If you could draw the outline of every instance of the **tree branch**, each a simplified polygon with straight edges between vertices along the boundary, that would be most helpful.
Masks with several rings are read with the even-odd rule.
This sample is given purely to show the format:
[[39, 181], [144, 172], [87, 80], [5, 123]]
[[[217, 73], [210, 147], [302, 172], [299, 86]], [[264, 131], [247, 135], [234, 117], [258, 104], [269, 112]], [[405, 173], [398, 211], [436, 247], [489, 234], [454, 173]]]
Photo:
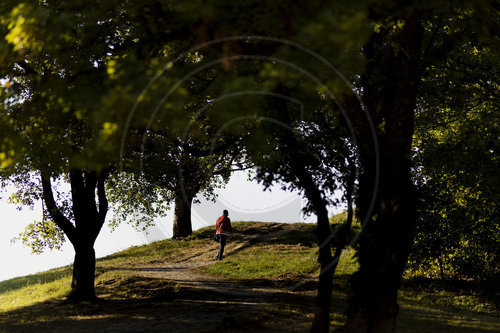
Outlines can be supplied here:
[[59, 228], [61, 228], [71, 242], [71, 243], [75, 244], [76, 240], [76, 229], [74, 225], [62, 214], [60, 210], [57, 206], [53, 196], [53, 193], [51, 185], [50, 175], [45, 171], [41, 170], [41, 177], [43, 193], [43, 199], [49, 213], [51, 217]]
[[106, 215], [108, 210], [108, 206], [109, 206], [105, 191], [105, 182], [109, 174], [109, 170], [105, 170], [101, 172], [98, 178], [97, 187], [97, 192], [99, 204], [99, 208], [97, 220], [97, 226], [96, 231], [98, 235], [104, 223]]

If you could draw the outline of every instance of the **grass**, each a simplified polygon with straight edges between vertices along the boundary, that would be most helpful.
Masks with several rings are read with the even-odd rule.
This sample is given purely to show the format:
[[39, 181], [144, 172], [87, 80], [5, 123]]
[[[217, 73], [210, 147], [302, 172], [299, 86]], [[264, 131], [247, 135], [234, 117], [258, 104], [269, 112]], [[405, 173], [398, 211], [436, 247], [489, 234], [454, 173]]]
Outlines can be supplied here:
[[26, 287], [26, 286], [39, 284], [40, 285], [45, 284], [59, 280], [66, 277], [70, 276], [71, 272], [70, 268], [67, 265], [66, 267], [58, 268], [35, 274], [16, 278], [0, 282], [0, 295], [3, 295], [4, 293], [14, 291]]
[[[319, 265], [317, 261], [317, 249], [296, 245], [268, 245], [257, 248], [251, 248], [243, 251], [222, 261], [206, 267], [204, 271], [209, 274], [234, 279], [253, 279], [264, 278], [275, 279], [287, 274], [297, 273], [316, 277], [319, 272]], [[356, 271], [358, 264], [353, 256], [354, 252], [352, 249], [347, 249], [342, 255], [336, 270], [336, 279], [345, 281], [347, 277]]]
[[276, 278], [281, 275], [292, 273], [312, 274], [318, 271], [319, 266], [315, 260], [316, 254], [316, 250], [305, 247], [289, 245], [268, 245], [258, 248], [249, 248], [233, 256], [229, 257], [225, 260], [205, 267], [205, 271], [210, 274], [220, 276], [227, 278], [240, 279], [269, 278]]
[[45, 272], [0, 282], [0, 312], [4, 312], [42, 302], [56, 298], [60, 298], [65, 296], [69, 292], [71, 280], [71, 273], [68, 267], [65, 267]]
[[169, 258], [189, 247], [195, 247], [202, 242], [195, 240], [185, 239], [173, 241], [173, 240], [168, 239], [141, 246], [134, 246], [128, 249], [113, 254], [97, 260], [97, 267], [116, 266], [120, 267], [125, 266], [132, 266], [140, 264], [144, 264], [160, 262], [164, 262], [165, 258]]
[[[27, 276], [15, 278], [0, 282], [0, 312], [10, 311], [42, 302], [53, 299], [60, 299], [64, 297], [69, 293], [70, 289], [72, 270], [72, 266], [66, 266]], [[120, 252], [115, 253], [103, 258], [97, 259], [96, 266], [96, 286], [107, 281], [114, 281], [117, 273], [112, 272], [113, 269], [123, 267], [131, 267], [139, 265], [150, 264], [161, 262], [188, 247], [196, 247], [201, 241], [186, 240], [177, 241], [167, 240], [155, 242], [151, 244], [140, 246], [135, 246]], [[119, 275], [123, 277], [123, 272]]]
[[[127, 318], [127, 314], [138, 311], [148, 318], [148, 307], [157, 304], [169, 308], [164, 311], [175, 315], [183, 304], [172, 301], [183, 295], [189, 299], [200, 298], [197, 303], [187, 303], [186, 309], [203, 303], [207, 299], [218, 302], [213, 294], [201, 295], [199, 290], [192, 294], [187, 288], [169, 280], [138, 275], [134, 267], [160, 267], [167, 262], [180, 262], [213, 252], [216, 246], [212, 239], [214, 231], [211, 226], [196, 231], [191, 237], [179, 240], [165, 240], [142, 246], [136, 246], [97, 260], [96, 271], [96, 291], [102, 299], [117, 303], [92, 306], [82, 308], [60, 303], [68, 292], [71, 280], [71, 266], [0, 282], [0, 333], [3, 324], [25, 323], [29, 328], [32, 322], [56, 322], [73, 318], [87, 318], [95, 313], [104, 313], [111, 318]], [[262, 285], [285, 286], [287, 281], [307, 280], [316, 281], [319, 268], [317, 261], [317, 244], [314, 235], [314, 224], [297, 223], [293, 224], [246, 222], [234, 222], [233, 226], [235, 238], [230, 244], [224, 260], [199, 268], [198, 272], [222, 278], [226, 281], [253, 281]], [[472, 283], [461, 281], [439, 281], [421, 278], [405, 279], [399, 294], [401, 310], [398, 322], [398, 332], [491, 332], [499, 329], [498, 314], [494, 297], [488, 297]], [[256, 329], [281, 330], [284, 324], [289, 331], [306, 331], [312, 316], [315, 288], [314, 283], [307, 288], [265, 302], [263, 310], [245, 310], [231, 325], [222, 327], [231, 330], [244, 324]], [[333, 326], [340, 326], [346, 318], [343, 312], [347, 305], [347, 279], [358, 268], [353, 249], [347, 249], [343, 253], [335, 274], [331, 322]], [[340, 223], [342, 218], [336, 217], [331, 223]]]
[[415, 279], [405, 280], [399, 294], [399, 298], [410, 304], [416, 304], [423, 305], [445, 309], [451, 311], [465, 311], [478, 313], [491, 314], [497, 313], [497, 295], [492, 295], [483, 290], [483, 286], [477, 284], [471, 281], [459, 281], [447, 280], [425, 279], [417, 278]]
[[[283, 232], [281, 235], [267, 239], [262, 239], [258, 241], [259, 246], [253, 246], [232, 254], [222, 261], [205, 267], [203, 271], [209, 274], [234, 279], [277, 279], [284, 275], [297, 274], [316, 276], [319, 272], [319, 265], [317, 261], [317, 241], [314, 234], [315, 224], [305, 223], [284, 224], [278, 223], [246, 222], [237, 222], [233, 224], [234, 233], [236, 238], [247, 235], [264, 235], [274, 232]], [[338, 276], [345, 277], [353, 273], [358, 268], [357, 263], [353, 257], [354, 251], [350, 249], [346, 249], [339, 262], [336, 273]], [[207, 239], [213, 237], [213, 228], [207, 227], [194, 232], [193, 239]], [[338, 223], [333, 219], [332, 223]]]

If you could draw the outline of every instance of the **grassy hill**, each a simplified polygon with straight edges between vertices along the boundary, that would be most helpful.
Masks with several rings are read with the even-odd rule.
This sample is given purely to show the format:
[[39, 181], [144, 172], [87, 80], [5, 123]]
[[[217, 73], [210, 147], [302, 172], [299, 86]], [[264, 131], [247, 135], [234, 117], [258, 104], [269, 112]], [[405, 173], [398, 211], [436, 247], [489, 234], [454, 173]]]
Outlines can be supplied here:
[[[317, 246], [313, 233], [314, 225], [301, 223], [289, 224], [250, 222], [235, 222], [234, 227], [235, 237], [227, 244], [224, 261], [214, 261], [218, 244], [212, 240], [213, 231], [212, 227], [197, 230], [192, 237], [180, 240], [165, 240], [142, 246], [134, 247], [97, 260], [96, 291], [101, 300], [95, 304], [72, 305], [65, 302], [64, 297], [68, 292], [71, 279], [71, 267], [64, 267], [36, 274], [0, 282], [0, 332], [34, 331], [67, 332], [69, 326], [72, 332], [101, 331], [111, 332], [144, 331], [192, 331], [201, 332], [224, 331], [307, 331], [313, 315], [316, 280], [319, 268], [316, 260]], [[401, 308], [398, 326], [399, 332], [491, 332], [500, 330], [500, 322], [495, 304], [486, 297], [470, 282], [439, 281], [420, 278], [406, 279], [400, 294]], [[342, 325], [346, 305], [348, 276], [358, 268], [352, 248], [343, 253], [335, 276], [332, 312], [332, 326]], [[333, 222], [343, 218], [339, 215]]]

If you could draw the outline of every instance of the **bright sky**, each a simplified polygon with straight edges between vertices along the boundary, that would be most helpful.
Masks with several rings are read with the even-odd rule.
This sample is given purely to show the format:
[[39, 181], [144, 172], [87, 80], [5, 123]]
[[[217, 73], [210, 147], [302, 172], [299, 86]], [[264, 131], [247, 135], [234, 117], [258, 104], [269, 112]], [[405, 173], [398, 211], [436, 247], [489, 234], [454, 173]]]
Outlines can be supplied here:
[[[202, 202], [193, 206], [192, 222], [195, 230], [204, 226], [213, 225], [223, 209], [228, 209], [230, 218], [234, 221], [315, 222], [315, 216], [306, 218], [299, 212], [303, 206], [303, 201], [298, 194], [282, 191], [278, 185], [263, 193], [263, 187], [256, 182], [248, 182], [246, 172], [237, 172], [232, 176], [230, 181], [224, 189], [218, 190], [218, 197], [216, 203], [208, 202], [200, 198]], [[19, 212], [14, 205], [7, 204], [5, 201], [0, 203], [0, 210], [2, 219], [0, 226], [0, 268], [0, 281], [14, 277], [26, 275], [73, 263], [74, 252], [70, 243], [66, 242], [62, 250], [48, 251], [40, 255], [31, 254], [31, 250], [18, 242], [12, 244], [10, 240], [18, 235], [30, 222], [41, 218], [41, 204], [37, 205], [34, 210], [25, 209]], [[173, 208], [166, 217], [156, 221], [156, 226], [150, 228], [148, 233], [135, 231], [132, 227], [124, 223], [113, 232], [106, 226], [102, 230], [95, 244], [96, 257], [101, 257], [127, 248], [131, 246], [143, 244], [172, 236]], [[329, 212], [333, 215], [343, 209], [339, 208]]]

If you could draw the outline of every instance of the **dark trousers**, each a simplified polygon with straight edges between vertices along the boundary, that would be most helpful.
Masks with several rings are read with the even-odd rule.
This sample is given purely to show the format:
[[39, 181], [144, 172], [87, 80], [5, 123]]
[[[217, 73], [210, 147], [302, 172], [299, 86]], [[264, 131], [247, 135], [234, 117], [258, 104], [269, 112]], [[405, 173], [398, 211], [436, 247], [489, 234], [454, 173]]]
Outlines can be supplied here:
[[216, 257], [220, 260], [222, 259], [224, 248], [226, 244], [227, 235], [222, 234], [218, 234], [220, 244], [219, 249], [218, 256]]

